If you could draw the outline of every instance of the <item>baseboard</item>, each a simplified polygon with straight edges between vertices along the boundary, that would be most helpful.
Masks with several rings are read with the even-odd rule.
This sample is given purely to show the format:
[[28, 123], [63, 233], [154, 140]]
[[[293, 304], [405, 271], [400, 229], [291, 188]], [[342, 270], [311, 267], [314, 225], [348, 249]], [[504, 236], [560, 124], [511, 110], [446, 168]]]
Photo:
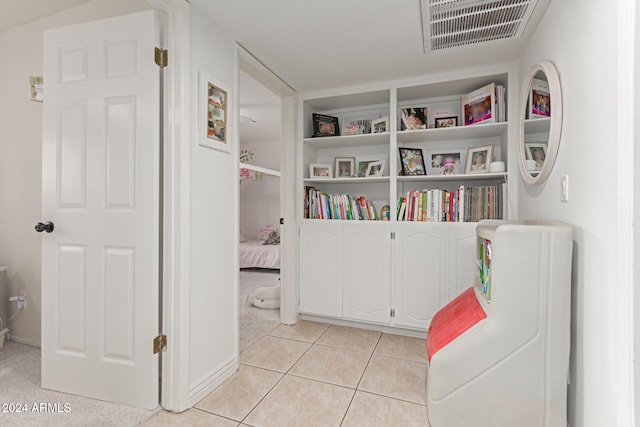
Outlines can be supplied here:
[[206, 375], [192, 386], [189, 392], [188, 406], [193, 407], [201, 400], [234, 374], [238, 368], [238, 361], [235, 356], [233, 359]]
[[315, 321], [316, 322], [333, 324], [343, 326], [379, 331], [385, 333], [426, 339], [426, 331], [415, 330], [390, 326], [355, 321], [336, 318], [319, 316], [306, 314], [300, 314], [300, 318], [303, 320]]
[[8, 339], [10, 341], [12, 341], [17, 343], [26, 345], [38, 348], [41, 348], [41, 344], [38, 342], [33, 341], [26, 339], [25, 339], [12, 335], [9, 332]]

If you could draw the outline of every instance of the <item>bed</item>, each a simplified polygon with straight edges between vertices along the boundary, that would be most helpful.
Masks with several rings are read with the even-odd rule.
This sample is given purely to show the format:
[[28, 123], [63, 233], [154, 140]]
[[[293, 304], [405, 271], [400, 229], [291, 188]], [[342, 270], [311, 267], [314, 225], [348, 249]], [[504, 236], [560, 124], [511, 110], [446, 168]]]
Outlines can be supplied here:
[[262, 240], [248, 240], [239, 244], [239, 262], [240, 268], [255, 268], [276, 269], [280, 269], [280, 245], [264, 245]]

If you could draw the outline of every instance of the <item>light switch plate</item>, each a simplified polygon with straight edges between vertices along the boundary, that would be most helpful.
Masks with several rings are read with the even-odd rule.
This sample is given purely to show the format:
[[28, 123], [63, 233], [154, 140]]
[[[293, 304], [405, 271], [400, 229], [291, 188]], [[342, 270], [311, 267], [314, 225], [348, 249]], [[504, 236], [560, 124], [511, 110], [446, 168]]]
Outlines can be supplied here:
[[569, 198], [569, 176], [564, 174], [561, 178], [561, 201], [564, 202], [568, 202]]

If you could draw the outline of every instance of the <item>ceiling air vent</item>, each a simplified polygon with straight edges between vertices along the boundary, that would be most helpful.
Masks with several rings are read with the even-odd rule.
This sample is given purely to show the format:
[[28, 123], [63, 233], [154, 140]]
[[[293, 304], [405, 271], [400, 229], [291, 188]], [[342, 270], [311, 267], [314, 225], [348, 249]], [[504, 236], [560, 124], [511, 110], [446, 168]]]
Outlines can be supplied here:
[[524, 31], [538, 0], [421, 0], [424, 48], [425, 53], [497, 40], [520, 37]]

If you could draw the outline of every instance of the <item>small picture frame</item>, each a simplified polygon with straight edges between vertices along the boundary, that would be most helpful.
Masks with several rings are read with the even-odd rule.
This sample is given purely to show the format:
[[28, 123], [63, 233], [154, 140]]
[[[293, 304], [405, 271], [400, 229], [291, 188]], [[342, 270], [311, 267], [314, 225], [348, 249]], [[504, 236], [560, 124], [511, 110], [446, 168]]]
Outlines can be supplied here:
[[525, 142], [525, 151], [527, 160], [534, 160], [536, 163], [534, 170], [538, 171], [542, 169], [544, 162], [546, 158], [547, 150], [547, 143], [543, 142]]
[[426, 171], [422, 149], [416, 148], [411, 148], [399, 147], [399, 151], [402, 170], [404, 176], [415, 176], [426, 175]]
[[334, 168], [335, 178], [345, 178], [356, 177], [355, 164], [355, 157], [336, 157], [334, 163]]
[[473, 147], [468, 149], [466, 168], [466, 173], [469, 174], [488, 173], [489, 169], [489, 165], [493, 160], [493, 153], [494, 145], [485, 145], [487, 146]]
[[309, 174], [310, 178], [315, 178], [330, 179], [332, 176], [332, 166], [328, 164], [309, 164]]
[[371, 121], [371, 133], [384, 133], [389, 132], [389, 117], [388, 116], [375, 120]]
[[418, 130], [427, 129], [428, 113], [428, 106], [417, 106], [415, 107], [401, 108], [400, 112], [401, 122], [401, 131], [410, 130]]
[[360, 177], [365, 177], [366, 175], [367, 169], [369, 164], [374, 162], [377, 160], [370, 160], [366, 161], [359, 161], [358, 164], [358, 172], [357, 176]]
[[427, 171], [429, 175], [455, 175], [463, 173], [463, 168], [467, 165], [465, 163], [467, 151], [466, 149], [460, 149], [456, 150], [441, 150], [429, 151], [425, 152], [427, 164]]
[[441, 128], [456, 127], [458, 124], [458, 120], [457, 116], [453, 116], [451, 117], [443, 117], [435, 118], [435, 128]]
[[199, 129], [200, 137], [198, 141], [199, 145], [228, 153], [231, 152], [229, 133], [230, 125], [230, 114], [233, 110], [231, 103], [231, 96], [228, 87], [223, 83], [214, 79], [204, 70], [199, 70], [199, 90], [200, 94]]
[[382, 177], [383, 175], [385, 163], [384, 161], [377, 161], [373, 162], [370, 162], [367, 168], [367, 170], [365, 176], [368, 177]]
[[314, 113], [312, 114], [313, 124], [313, 130], [314, 132], [313, 137], [325, 137], [340, 136], [340, 130], [337, 117], [336, 117]]

